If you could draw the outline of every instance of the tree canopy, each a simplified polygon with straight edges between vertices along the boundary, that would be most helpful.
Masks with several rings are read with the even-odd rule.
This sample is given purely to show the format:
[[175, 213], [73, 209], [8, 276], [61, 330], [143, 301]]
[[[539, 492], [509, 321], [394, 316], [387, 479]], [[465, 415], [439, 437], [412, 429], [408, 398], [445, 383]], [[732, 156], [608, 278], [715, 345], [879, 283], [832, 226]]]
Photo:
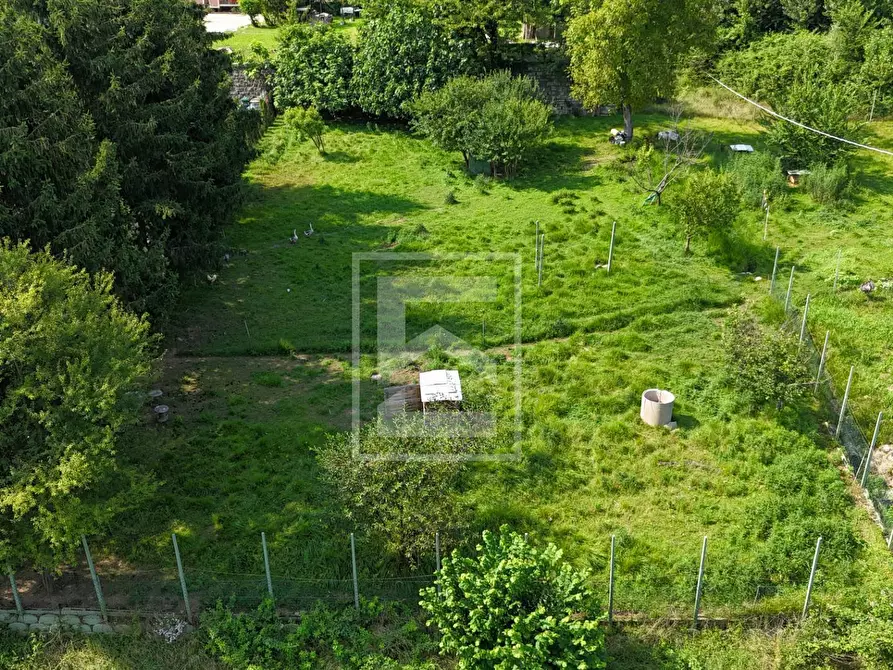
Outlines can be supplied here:
[[589, 4], [589, 9], [570, 19], [567, 36], [574, 93], [589, 108], [612, 103], [623, 109], [626, 134], [631, 140], [633, 135], [632, 109], [660, 97], [669, 97], [675, 89], [681, 57], [695, 45], [702, 46], [711, 41], [716, 20], [711, 3], [706, 0], [603, 0]]
[[107, 273], [91, 276], [42, 252], [30, 253], [28, 245], [0, 241], [0, 472], [0, 559], [13, 567], [27, 563], [47, 568], [72, 558], [81, 534], [95, 533], [116, 514], [138, 502], [151, 485], [143, 476], [124, 467], [118, 459], [120, 431], [138, 417], [137, 382], [150, 371], [152, 341], [147, 321], [125, 311], [111, 293], [112, 279]]
[[[176, 289], [173, 272], [185, 273], [208, 263], [217, 256], [220, 233], [240, 199], [241, 171], [250, 156], [250, 143], [258, 118], [237, 109], [229, 95], [229, 56], [212, 48], [212, 39], [203, 25], [201, 8], [175, 0], [54, 0], [23, 2], [17, 10], [5, 5], [0, 60], [4, 64], [0, 108], [4, 124], [19, 129], [0, 140], [5, 176], [20, 192], [0, 197], [12, 215], [0, 219], [0, 234], [42, 245], [49, 242], [56, 253], [69, 252], [76, 261], [91, 269], [97, 266], [116, 272], [116, 288], [134, 309], [160, 315], [169, 306]], [[23, 206], [28, 194], [45, 193], [54, 215]], [[60, 116], [45, 113], [46, 106], [58, 111], [65, 100], [65, 113]]]

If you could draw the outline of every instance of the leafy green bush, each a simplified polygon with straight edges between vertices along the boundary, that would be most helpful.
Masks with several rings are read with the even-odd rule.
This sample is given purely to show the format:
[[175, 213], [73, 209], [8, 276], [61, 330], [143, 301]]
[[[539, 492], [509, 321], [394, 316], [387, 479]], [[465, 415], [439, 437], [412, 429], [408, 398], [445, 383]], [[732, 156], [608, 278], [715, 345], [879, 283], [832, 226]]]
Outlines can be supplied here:
[[871, 606], [869, 612], [834, 606], [827, 606], [815, 612], [802, 624], [793, 644], [784, 654], [783, 667], [793, 670], [811, 670], [815, 668], [860, 668], [864, 670], [880, 670], [893, 667], [893, 612], [887, 603]]
[[[852, 120], [852, 101], [857, 95], [855, 85], [848, 83], [824, 82], [806, 72], [801, 79], [795, 80], [789, 89], [773, 105], [780, 114], [832, 135], [858, 141], [860, 125]], [[770, 117], [761, 121], [768, 130], [767, 140], [777, 151], [785, 168], [801, 168], [817, 163], [836, 163], [853, 150], [852, 146], [818, 134], [780, 119]]]
[[763, 328], [753, 317], [743, 310], [738, 310], [728, 320], [723, 337], [730, 380], [749, 401], [757, 405], [773, 403], [780, 407], [793, 401], [802, 396], [809, 376], [795, 338], [780, 329]]
[[263, 0], [240, 0], [239, 4], [239, 8], [242, 13], [248, 16], [253, 26], [257, 25], [256, 17], [263, 13]]
[[803, 181], [803, 186], [817, 203], [825, 205], [831, 205], [836, 204], [847, 198], [851, 187], [851, 182], [848, 168], [844, 161], [830, 166], [823, 163], [815, 163], [809, 166], [809, 174], [805, 175]]
[[421, 432], [415, 418], [421, 414], [395, 419], [393, 423], [377, 422], [365, 426], [356, 442], [352, 433], [331, 434], [325, 444], [316, 451], [322, 473], [322, 479], [330, 486], [347, 517], [380, 542], [379, 551], [393, 552], [413, 565], [423, 556], [431, 555], [434, 530], [447, 537], [457, 535], [464, 522], [464, 514], [456, 493], [456, 487], [466, 469], [465, 463], [460, 460], [382, 458], [358, 459], [355, 452], [381, 457], [410, 454], [460, 456], [474, 453], [481, 448], [479, 439], [457, 427], [454, 433], [448, 424], [439, 430], [427, 427]]
[[751, 154], [737, 153], [728, 164], [727, 169], [733, 176], [741, 194], [742, 200], [747, 207], [759, 207], [762, 203], [764, 192], [771, 202], [777, 202], [786, 196], [787, 187], [780, 160], [764, 152], [756, 152]]
[[352, 91], [360, 107], [366, 112], [373, 115], [400, 118], [408, 116], [405, 105], [423, 92], [436, 90], [445, 84], [450, 77], [476, 70], [474, 54], [469, 42], [448, 31], [432, 20], [432, 16], [423, 7], [396, 2], [376, 14], [361, 27], [355, 63]]
[[462, 152], [467, 169], [471, 158], [490, 162], [492, 177], [501, 174], [513, 178], [523, 159], [542, 142], [551, 130], [551, 108], [540, 100], [536, 81], [526, 77], [513, 77], [509, 71], [499, 71], [481, 79], [465, 76], [453, 78], [440, 90], [425, 93], [406, 108], [413, 113], [413, 127], [444, 150]]
[[540, 550], [533, 547], [520, 535], [503, 526], [498, 533], [485, 532], [474, 558], [464, 557], [457, 551], [444, 560], [436, 581], [439, 586], [423, 589], [421, 606], [430, 614], [430, 624], [435, 625], [441, 633], [440, 652], [457, 655], [461, 669], [491, 668], [604, 668], [605, 639], [594, 597], [586, 585], [587, 573], [576, 571], [562, 560], [562, 552], [551, 544]]
[[312, 106], [320, 110], [335, 113], [345, 110], [353, 104], [350, 89], [354, 58], [353, 47], [344, 37], [323, 25], [290, 24], [282, 29], [275, 61], [274, 91], [277, 104], [281, 107]]
[[310, 138], [320, 155], [325, 153], [324, 136], [326, 125], [318, 111], [313, 107], [306, 108], [294, 107], [286, 110], [283, 116], [284, 125], [289, 129], [298, 140], [303, 141]]
[[675, 206], [685, 237], [685, 253], [689, 252], [692, 238], [697, 235], [711, 232], [726, 233], [731, 226], [740, 211], [740, 195], [735, 182], [730, 174], [707, 169], [691, 175], [685, 183]]

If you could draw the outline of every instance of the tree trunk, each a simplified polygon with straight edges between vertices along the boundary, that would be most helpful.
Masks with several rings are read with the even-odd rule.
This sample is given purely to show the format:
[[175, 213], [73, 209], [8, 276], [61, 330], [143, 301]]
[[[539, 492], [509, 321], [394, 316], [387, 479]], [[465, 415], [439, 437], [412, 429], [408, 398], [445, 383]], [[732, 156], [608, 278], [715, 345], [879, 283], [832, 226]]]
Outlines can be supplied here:
[[633, 126], [631, 105], [624, 103], [621, 105], [624, 123], [624, 132], [626, 136], [627, 142], [632, 142], [633, 138]]
[[686, 238], [684, 252], [687, 256], [690, 252], [690, 243], [692, 236], [692, 235], [688, 234], [690, 235], [686, 235]]
[[464, 151], [461, 152], [462, 154], [465, 166], [465, 171], [468, 172], [470, 171], [470, 158], [468, 152]]

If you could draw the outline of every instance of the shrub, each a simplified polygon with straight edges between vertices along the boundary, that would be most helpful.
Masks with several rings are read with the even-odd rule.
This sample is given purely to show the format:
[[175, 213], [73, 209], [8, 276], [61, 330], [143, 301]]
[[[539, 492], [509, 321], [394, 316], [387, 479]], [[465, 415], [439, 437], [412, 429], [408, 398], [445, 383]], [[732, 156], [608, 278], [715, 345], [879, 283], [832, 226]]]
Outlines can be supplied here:
[[758, 152], [751, 154], [736, 154], [727, 166], [727, 170], [732, 174], [741, 194], [742, 200], [746, 206], [757, 207], [761, 205], [764, 192], [771, 202], [776, 202], [784, 198], [787, 192], [787, 188], [780, 160], [765, 152]]
[[851, 184], [848, 167], [845, 163], [841, 162], [830, 166], [823, 163], [816, 163], [809, 166], [809, 174], [803, 178], [803, 186], [817, 203], [824, 205], [833, 205], [847, 198]]
[[739, 310], [732, 315], [727, 323], [723, 338], [731, 382], [754, 404], [775, 403], [778, 408], [802, 396], [805, 383], [809, 377], [805, 363], [800, 354], [795, 338], [782, 330], [763, 328], [749, 313]]
[[414, 128], [446, 151], [461, 151], [468, 167], [470, 158], [489, 161], [492, 175], [514, 176], [521, 161], [542, 142], [551, 129], [551, 108], [540, 100], [536, 81], [526, 77], [513, 77], [509, 71], [499, 71], [479, 80], [466, 76], [454, 78], [442, 90], [423, 94], [409, 108], [414, 116]]
[[[467, 468], [463, 460], [407, 459], [400, 457], [414, 454], [422, 456], [441, 455], [459, 456], [474, 453], [479, 447], [479, 439], [457, 427], [455, 433], [448, 427], [420, 430], [414, 416], [407, 415], [390, 423], [381, 421], [367, 425], [356, 439], [351, 433], [338, 433], [329, 436], [325, 444], [317, 450], [317, 459], [322, 471], [322, 479], [331, 488], [346, 517], [380, 542], [379, 550], [396, 554], [411, 565], [415, 565], [421, 555], [430, 555], [433, 534], [437, 529], [446, 537], [456, 535], [464, 523], [464, 513], [454, 489]], [[373, 458], [357, 458], [356, 450]]]
[[695, 236], [709, 231], [726, 232], [734, 221], [740, 211], [740, 196], [735, 182], [729, 174], [706, 169], [691, 176], [684, 184], [676, 208], [685, 236], [685, 252], [689, 253], [691, 239]]
[[313, 107], [305, 108], [295, 107], [286, 110], [283, 118], [285, 125], [299, 141], [311, 140], [320, 154], [325, 154], [324, 137], [326, 127], [325, 123], [317, 110]]
[[397, 3], [367, 21], [360, 30], [352, 89], [359, 106], [367, 113], [380, 116], [402, 118], [409, 115], [404, 106], [424, 91], [433, 91], [444, 85], [451, 76], [476, 70], [474, 55], [468, 43], [443, 28], [421, 7]]
[[310, 106], [332, 113], [343, 111], [352, 105], [350, 86], [353, 69], [353, 47], [340, 35], [323, 25], [291, 24], [282, 29], [275, 61], [274, 92], [278, 105], [287, 107]]
[[241, 12], [248, 16], [253, 26], [257, 26], [256, 16], [263, 13], [263, 0], [240, 0], [239, 5]]
[[562, 560], [562, 552], [551, 544], [540, 550], [530, 546], [523, 537], [503, 526], [498, 533], [485, 532], [474, 558], [464, 557], [457, 551], [443, 561], [443, 566], [437, 577], [437, 587], [423, 589], [421, 605], [430, 615], [429, 625], [435, 625], [441, 633], [440, 648], [442, 653], [456, 654], [461, 669], [514, 667], [527, 668], [604, 668], [605, 640], [593, 594], [586, 586], [587, 573], [577, 571]]

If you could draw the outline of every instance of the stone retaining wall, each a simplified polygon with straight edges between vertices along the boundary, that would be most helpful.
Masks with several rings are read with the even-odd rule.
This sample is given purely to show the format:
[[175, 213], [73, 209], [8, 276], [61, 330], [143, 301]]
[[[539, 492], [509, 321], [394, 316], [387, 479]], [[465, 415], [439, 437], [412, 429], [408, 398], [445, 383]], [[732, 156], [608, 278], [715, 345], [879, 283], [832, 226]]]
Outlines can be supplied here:
[[[24, 609], [20, 615], [16, 610], [0, 610], [0, 625], [6, 626], [9, 630], [23, 634], [35, 632], [46, 632], [59, 629], [90, 634], [128, 633], [145, 627], [156, 616], [131, 612], [109, 611], [107, 623], [99, 611], [71, 609], [63, 609], [56, 610]], [[191, 631], [191, 626], [186, 627]]]

